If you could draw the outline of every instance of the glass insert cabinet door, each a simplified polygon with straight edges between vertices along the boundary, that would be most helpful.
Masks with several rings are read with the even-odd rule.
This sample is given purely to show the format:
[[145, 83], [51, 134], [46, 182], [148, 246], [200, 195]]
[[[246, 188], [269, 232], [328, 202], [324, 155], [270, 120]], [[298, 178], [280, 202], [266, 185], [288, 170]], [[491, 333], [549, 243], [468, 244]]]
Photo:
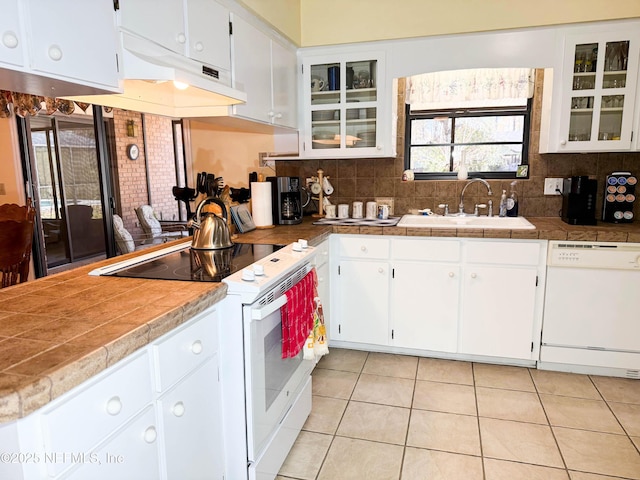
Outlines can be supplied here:
[[331, 154], [338, 149], [363, 149], [376, 147], [378, 111], [378, 59], [373, 59], [352, 61], [340, 61], [324, 63], [312, 63], [307, 67], [310, 71], [309, 88], [309, 107], [307, 113], [310, 117], [311, 148], [314, 152], [327, 149], [335, 151], [326, 153]]
[[588, 141], [591, 148], [602, 150], [618, 150], [631, 148], [631, 128], [638, 66], [637, 61], [639, 49], [640, 35], [634, 34], [606, 40], [593, 39], [589, 41], [568, 43], [565, 60], [565, 67], [570, 75], [570, 93], [563, 108], [569, 110], [568, 127], [562, 139], [567, 147], [584, 148]]

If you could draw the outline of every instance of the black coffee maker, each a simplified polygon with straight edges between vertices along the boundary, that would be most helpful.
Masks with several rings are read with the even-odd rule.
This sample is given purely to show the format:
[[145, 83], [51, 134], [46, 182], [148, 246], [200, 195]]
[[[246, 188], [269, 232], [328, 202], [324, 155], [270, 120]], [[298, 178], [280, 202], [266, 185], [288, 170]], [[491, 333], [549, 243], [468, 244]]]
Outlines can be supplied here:
[[561, 219], [565, 222], [572, 225], [597, 225], [595, 213], [597, 188], [597, 180], [591, 179], [587, 176], [574, 176], [563, 180], [563, 198]]
[[272, 186], [272, 202], [274, 223], [284, 225], [298, 224], [302, 222], [301, 183], [299, 177], [267, 177], [267, 181], [271, 182]]

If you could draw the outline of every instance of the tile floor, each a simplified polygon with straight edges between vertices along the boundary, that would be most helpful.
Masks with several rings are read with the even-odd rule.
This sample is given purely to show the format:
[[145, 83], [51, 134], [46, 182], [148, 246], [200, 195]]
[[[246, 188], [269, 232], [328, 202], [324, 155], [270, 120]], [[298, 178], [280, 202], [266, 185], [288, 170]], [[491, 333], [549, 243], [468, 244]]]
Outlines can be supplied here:
[[329, 355], [322, 358], [313, 374], [313, 410], [280, 472], [277, 480], [399, 480], [601, 480], [640, 479], [640, 380], [561, 373], [516, 367], [493, 365], [331, 348]]

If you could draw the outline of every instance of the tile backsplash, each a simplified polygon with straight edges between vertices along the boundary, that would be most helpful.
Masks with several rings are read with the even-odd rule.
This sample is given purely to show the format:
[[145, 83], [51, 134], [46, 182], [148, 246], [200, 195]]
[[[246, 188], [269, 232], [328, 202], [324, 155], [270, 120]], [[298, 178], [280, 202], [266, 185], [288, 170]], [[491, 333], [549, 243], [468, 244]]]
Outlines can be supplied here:
[[[467, 181], [449, 180], [432, 180], [405, 182], [401, 180], [404, 169], [404, 118], [399, 116], [398, 123], [397, 154], [396, 158], [360, 159], [282, 160], [276, 161], [276, 174], [280, 176], [299, 176], [302, 180], [315, 175], [320, 167], [329, 178], [335, 190], [329, 201], [334, 204], [373, 200], [377, 197], [393, 197], [395, 201], [395, 214], [405, 214], [411, 209], [429, 208], [438, 213], [443, 211], [437, 207], [442, 203], [448, 203], [452, 211], [457, 211], [461, 191]], [[628, 171], [640, 175], [640, 153], [539, 154], [540, 117], [542, 94], [542, 70], [537, 71], [529, 150], [529, 179], [518, 179], [517, 190], [519, 197], [519, 214], [523, 216], [540, 217], [559, 217], [562, 203], [562, 196], [547, 196], [543, 194], [545, 177], [568, 177], [578, 175], [585, 175], [598, 180], [597, 219], [601, 215], [605, 176], [614, 171]], [[478, 183], [470, 186], [465, 193], [466, 211], [472, 212], [474, 203], [485, 203], [492, 198], [496, 215], [502, 189], [509, 191], [511, 180], [489, 180], [493, 193], [492, 197], [487, 196], [485, 187]], [[404, 85], [399, 85], [398, 92], [399, 111], [403, 112], [404, 96]], [[634, 213], [638, 215], [638, 201]]]

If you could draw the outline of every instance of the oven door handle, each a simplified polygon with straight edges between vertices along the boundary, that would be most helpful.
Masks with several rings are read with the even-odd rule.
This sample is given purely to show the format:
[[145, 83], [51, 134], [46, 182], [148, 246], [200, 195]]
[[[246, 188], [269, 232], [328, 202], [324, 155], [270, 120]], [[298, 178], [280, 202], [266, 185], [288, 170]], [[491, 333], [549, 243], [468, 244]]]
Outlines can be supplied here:
[[251, 314], [252, 320], [262, 320], [266, 318], [270, 315], [278, 310], [287, 303], [287, 299], [286, 295], [282, 295], [267, 305], [259, 309], [252, 309]]

